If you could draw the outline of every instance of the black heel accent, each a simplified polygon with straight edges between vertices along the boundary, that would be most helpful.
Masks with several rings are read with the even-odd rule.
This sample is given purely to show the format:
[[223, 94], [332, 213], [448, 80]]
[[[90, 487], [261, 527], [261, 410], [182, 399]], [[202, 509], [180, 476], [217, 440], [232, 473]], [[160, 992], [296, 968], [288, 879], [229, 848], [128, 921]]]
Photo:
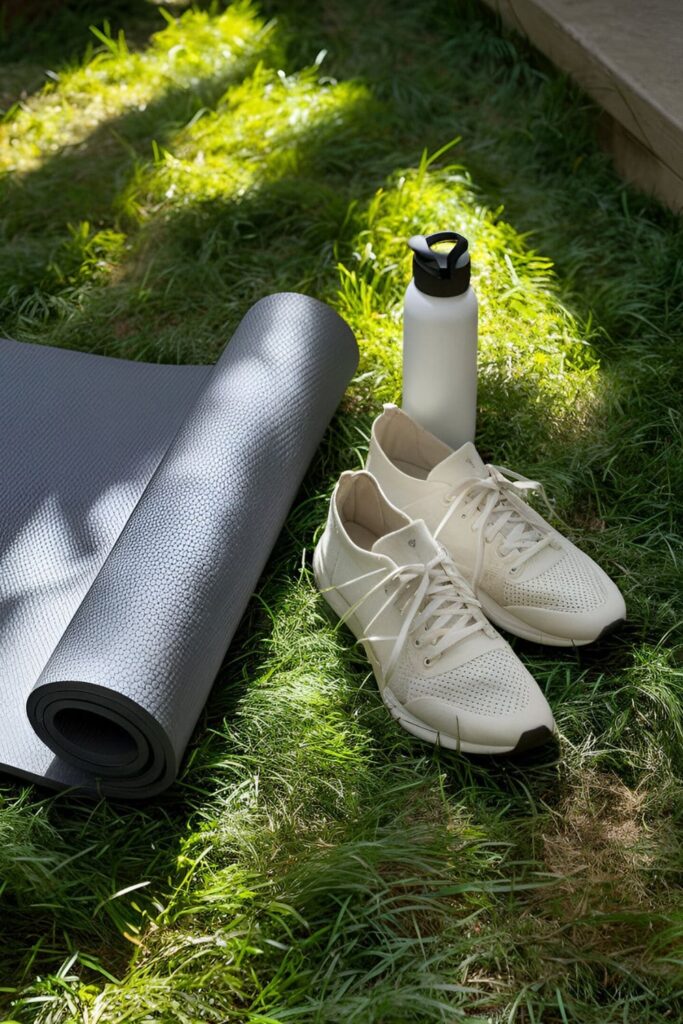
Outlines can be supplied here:
[[522, 733], [516, 745], [511, 752], [515, 754], [524, 752], [546, 744], [554, 737], [554, 733], [546, 725], [542, 725]]

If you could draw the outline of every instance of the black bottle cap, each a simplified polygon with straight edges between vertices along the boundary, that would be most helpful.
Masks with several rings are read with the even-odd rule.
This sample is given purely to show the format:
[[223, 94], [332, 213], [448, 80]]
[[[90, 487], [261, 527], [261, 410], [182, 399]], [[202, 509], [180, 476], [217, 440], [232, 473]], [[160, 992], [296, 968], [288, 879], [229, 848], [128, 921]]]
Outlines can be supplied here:
[[[467, 239], [455, 232], [443, 231], [426, 236], [416, 235], [409, 239], [408, 244], [413, 251], [413, 274], [416, 287], [425, 294], [442, 297], [454, 296], [466, 292], [469, 286], [471, 270]], [[453, 242], [450, 251], [434, 251], [431, 246], [441, 242]]]

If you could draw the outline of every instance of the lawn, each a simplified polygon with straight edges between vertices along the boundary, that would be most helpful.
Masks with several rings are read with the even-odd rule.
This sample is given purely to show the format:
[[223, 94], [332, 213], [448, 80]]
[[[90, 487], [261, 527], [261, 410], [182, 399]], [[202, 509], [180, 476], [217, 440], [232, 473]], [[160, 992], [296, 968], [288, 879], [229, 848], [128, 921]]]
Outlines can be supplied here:
[[[602, 1024], [662, 1024], [683, 1019], [682, 793], [683, 665], [681, 589], [683, 234], [679, 220], [619, 181], [598, 144], [599, 115], [587, 99], [473, 3], [300, 0], [209, 7], [100, 0], [66, 5], [32, 24], [5, 21], [1, 38], [0, 331], [14, 338], [148, 361], [211, 363], [250, 304], [274, 290], [299, 290], [325, 299], [351, 323], [361, 346], [360, 370], [322, 444], [199, 723], [178, 783], [151, 807], [97, 804], [0, 779], [0, 1016], [26, 1024], [251, 1022]], [[383, 707], [365, 660], [314, 590], [309, 560], [337, 474], [363, 462], [370, 423], [384, 401], [400, 399], [401, 298], [409, 276], [408, 235], [455, 227], [469, 237], [481, 309], [479, 447], [485, 457], [544, 482], [566, 531], [616, 579], [625, 593], [630, 619], [621, 631], [591, 647], [573, 651], [514, 645], [545, 691], [561, 729], [560, 749], [515, 760], [479, 760], [430, 748], [399, 730]]]

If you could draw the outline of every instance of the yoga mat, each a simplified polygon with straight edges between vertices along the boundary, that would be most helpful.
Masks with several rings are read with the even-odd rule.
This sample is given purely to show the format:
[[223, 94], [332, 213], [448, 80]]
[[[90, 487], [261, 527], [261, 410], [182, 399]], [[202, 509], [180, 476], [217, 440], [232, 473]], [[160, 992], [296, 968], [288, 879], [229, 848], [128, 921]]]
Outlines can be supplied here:
[[0, 341], [0, 770], [55, 788], [70, 787], [119, 798], [146, 798], [159, 793], [174, 780], [185, 748], [232, 637], [278, 535], [308, 465], [357, 364], [357, 346], [349, 327], [325, 304], [300, 294], [280, 293], [261, 300], [245, 316], [214, 367], [152, 365], [6, 340]]

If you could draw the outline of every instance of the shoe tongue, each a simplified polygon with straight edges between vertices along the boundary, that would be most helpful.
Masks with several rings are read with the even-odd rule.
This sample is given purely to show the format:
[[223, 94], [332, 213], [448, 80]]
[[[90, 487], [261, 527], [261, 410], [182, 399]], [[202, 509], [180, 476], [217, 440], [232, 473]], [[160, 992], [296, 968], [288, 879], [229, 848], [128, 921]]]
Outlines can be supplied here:
[[452, 485], [456, 485], [465, 479], [474, 477], [485, 478], [487, 474], [486, 468], [475, 447], [471, 442], [467, 442], [432, 469], [427, 478], [429, 481], [444, 482]]
[[379, 538], [372, 547], [373, 552], [387, 556], [399, 566], [411, 563], [425, 563], [434, 557], [439, 551], [439, 546], [429, 532], [423, 520], [417, 520], [392, 533], [386, 534]]

